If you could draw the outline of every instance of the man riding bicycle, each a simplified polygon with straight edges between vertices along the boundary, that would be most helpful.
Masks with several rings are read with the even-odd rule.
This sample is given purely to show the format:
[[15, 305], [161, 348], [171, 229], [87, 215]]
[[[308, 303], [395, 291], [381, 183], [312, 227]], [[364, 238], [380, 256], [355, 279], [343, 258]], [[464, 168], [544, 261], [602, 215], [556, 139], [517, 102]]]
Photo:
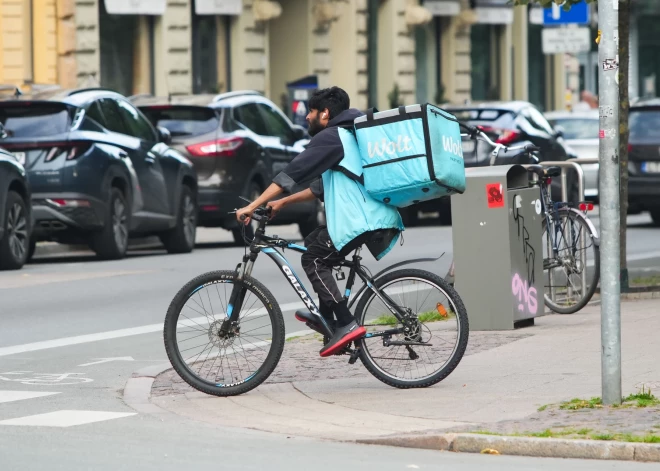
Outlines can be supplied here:
[[[274, 217], [285, 205], [319, 198], [325, 203], [327, 226], [320, 226], [305, 239], [306, 252], [301, 257], [302, 266], [319, 298], [321, 314], [335, 333], [319, 352], [322, 357], [333, 355], [351, 342], [365, 335], [365, 328], [358, 325], [347, 305], [348, 300], [342, 295], [332, 275], [332, 270], [352, 251], [364, 244], [378, 261], [386, 255], [396, 243], [404, 226], [396, 208], [371, 198], [362, 185], [362, 168], [358, 146], [353, 133], [353, 121], [363, 113], [351, 107], [348, 94], [339, 87], [316, 91], [309, 100], [308, 131], [312, 137], [306, 149], [291, 161], [287, 167], [273, 179], [273, 183], [254, 202], [236, 212], [237, 220], [246, 215], [244, 223], [249, 224], [252, 213], [260, 206], [267, 203]], [[270, 201], [285, 191], [289, 192], [300, 187], [307, 188], [278, 200]]]

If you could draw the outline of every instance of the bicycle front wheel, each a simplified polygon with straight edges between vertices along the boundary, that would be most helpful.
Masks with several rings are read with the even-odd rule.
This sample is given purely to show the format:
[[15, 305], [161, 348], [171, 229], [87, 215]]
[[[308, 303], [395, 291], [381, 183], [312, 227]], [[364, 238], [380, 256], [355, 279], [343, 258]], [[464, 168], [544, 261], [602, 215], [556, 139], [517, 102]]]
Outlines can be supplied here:
[[561, 208], [557, 213], [557, 220], [551, 218], [550, 231], [548, 231], [547, 220], [543, 218], [544, 278], [544, 295], [545, 305], [554, 312], [562, 314], [572, 314], [583, 308], [592, 298], [598, 285], [600, 272], [600, 255], [599, 246], [594, 242], [595, 237], [585, 219], [581, 214]]
[[468, 343], [469, 328], [466, 310], [457, 292], [442, 278], [430, 272], [413, 269], [405, 269], [386, 274], [375, 282], [375, 286], [406, 313], [405, 325], [391, 313], [387, 306], [373, 290], [366, 291], [357, 305], [356, 318], [367, 330], [367, 335], [356, 344], [360, 349], [360, 358], [367, 369], [378, 379], [388, 385], [402, 389], [429, 387], [444, 379], [456, 368], [463, 356]]
[[280, 308], [269, 290], [259, 282], [250, 277], [243, 279], [244, 297], [238, 320], [230, 324], [227, 312], [231, 293], [236, 285], [234, 271], [217, 271], [201, 275], [186, 284], [173, 299], [167, 312], [164, 328], [165, 349], [172, 365], [181, 378], [194, 388], [205, 393], [218, 396], [232, 396], [242, 394], [256, 387], [266, 380], [275, 368], [281, 356], [285, 340], [285, 328]]

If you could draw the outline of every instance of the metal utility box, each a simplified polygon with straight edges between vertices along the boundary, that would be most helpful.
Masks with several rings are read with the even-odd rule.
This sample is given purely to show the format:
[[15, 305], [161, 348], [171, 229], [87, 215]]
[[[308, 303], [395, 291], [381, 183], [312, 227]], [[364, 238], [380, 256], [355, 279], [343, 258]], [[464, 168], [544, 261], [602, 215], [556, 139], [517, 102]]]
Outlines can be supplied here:
[[455, 286], [466, 306], [471, 330], [507, 330], [534, 323], [534, 318], [544, 314], [544, 296], [541, 198], [539, 186], [530, 187], [530, 174], [520, 164], [466, 168], [466, 192], [461, 195], [454, 195], [451, 199]]

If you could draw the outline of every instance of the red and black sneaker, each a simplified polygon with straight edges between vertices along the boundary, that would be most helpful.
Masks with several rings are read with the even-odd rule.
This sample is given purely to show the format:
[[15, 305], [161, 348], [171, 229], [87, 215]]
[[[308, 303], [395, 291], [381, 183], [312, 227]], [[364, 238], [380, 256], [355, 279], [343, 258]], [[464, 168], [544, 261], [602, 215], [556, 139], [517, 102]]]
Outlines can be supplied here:
[[363, 326], [359, 326], [355, 320], [349, 324], [343, 327], [337, 327], [333, 336], [320, 352], [320, 357], [326, 357], [334, 354], [351, 342], [360, 338], [366, 334], [366, 330]]

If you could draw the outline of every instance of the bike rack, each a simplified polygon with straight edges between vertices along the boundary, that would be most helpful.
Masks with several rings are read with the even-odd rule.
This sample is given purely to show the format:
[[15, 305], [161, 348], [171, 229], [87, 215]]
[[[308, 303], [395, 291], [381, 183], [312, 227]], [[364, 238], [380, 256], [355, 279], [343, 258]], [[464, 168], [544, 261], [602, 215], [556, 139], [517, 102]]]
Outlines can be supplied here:
[[[584, 173], [581, 164], [588, 164], [599, 163], [599, 158], [591, 158], [577, 159], [576, 158], [563, 161], [542, 161], [537, 164], [548, 168], [553, 166], [560, 167], [562, 171], [560, 179], [561, 183], [562, 201], [568, 201], [568, 196], [567, 175], [568, 169], [572, 169], [576, 171], [578, 175], [578, 189], [579, 201], [584, 201], [585, 185]], [[582, 236], [580, 240], [581, 261], [584, 268], [581, 277], [581, 287], [583, 292], [586, 292], [586, 270], [587, 266], [585, 240]], [[455, 266], [453, 260], [445, 277], [445, 280], [453, 282]], [[550, 275], [551, 292], [550, 296], [554, 303], [556, 299], [556, 291], [554, 287], [554, 277], [551, 270]], [[551, 255], [551, 251], [549, 243], [547, 247], [549, 258]], [[568, 291], [569, 297], [572, 293], [572, 289], [568, 286]], [[522, 166], [526, 168], [532, 164], [523, 164]]]

